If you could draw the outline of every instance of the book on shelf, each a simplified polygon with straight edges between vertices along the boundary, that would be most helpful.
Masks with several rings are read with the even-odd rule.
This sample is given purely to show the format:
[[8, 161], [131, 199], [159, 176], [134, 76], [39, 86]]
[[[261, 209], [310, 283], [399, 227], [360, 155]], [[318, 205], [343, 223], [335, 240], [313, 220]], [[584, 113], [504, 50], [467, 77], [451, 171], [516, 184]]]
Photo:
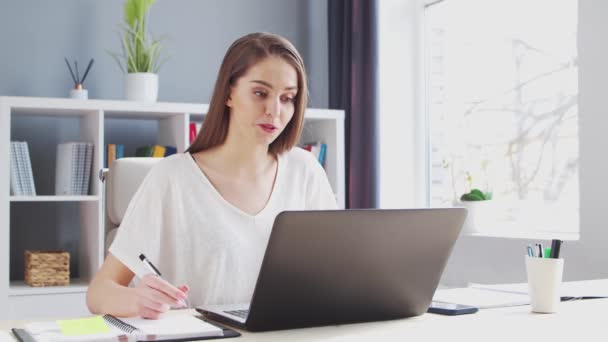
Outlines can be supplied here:
[[158, 145], [154, 145], [153, 148], [153, 153], [152, 157], [164, 157], [165, 155], [166, 148], [163, 146]]
[[90, 175], [92, 167], [94, 148], [94, 144], [87, 142], [69, 142], [57, 144], [55, 176], [55, 195], [88, 195], [89, 191]]
[[325, 165], [326, 156], [327, 152], [327, 144], [320, 142], [312, 142], [310, 143], [306, 143], [300, 147], [310, 152], [316, 157], [320, 164], [324, 167]]
[[148, 146], [142, 146], [137, 148], [135, 154], [136, 157], [166, 157], [176, 153], [177, 151], [176, 147], [171, 146], [153, 145]]
[[111, 164], [117, 159], [123, 158], [124, 156], [124, 145], [120, 144], [107, 144], [106, 149], [106, 161], [105, 163], [106, 167], [110, 167]]
[[36, 196], [36, 191], [32, 169], [28, 143], [24, 141], [10, 141], [10, 191], [12, 195], [21, 196]]
[[189, 127], [189, 143], [192, 144], [198, 134], [199, 134], [202, 127], [202, 122], [190, 122]]

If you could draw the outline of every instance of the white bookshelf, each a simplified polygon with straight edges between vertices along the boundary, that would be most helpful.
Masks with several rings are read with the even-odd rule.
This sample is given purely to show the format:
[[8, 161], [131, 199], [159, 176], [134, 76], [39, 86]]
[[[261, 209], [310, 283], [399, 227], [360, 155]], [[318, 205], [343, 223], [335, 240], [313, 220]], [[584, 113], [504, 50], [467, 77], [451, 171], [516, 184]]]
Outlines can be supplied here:
[[68, 202], [91, 201], [98, 201], [102, 197], [95, 195], [79, 196], [77, 195], [71, 196], [41, 195], [36, 196], [10, 196], [9, 198], [10, 202]]
[[[121, 143], [120, 139], [127, 139], [130, 143], [125, 144], [125, 156], [129, 156], [135, 147], [152, 144], [174, 146], [182, 153], [189, 145], [188, 136], [189, 122], [202, 122], [209, 106], [205, 104], [170, 103], [141, 103], [126, 101], [94, 100], [79, 100], [59, 98], [0, 97], [0, 146], [0, 309], [0, 319], [41, 318], [87, 314], [85, 296], [88, 283], [103, 261], [105, 233], [102, 184], [97, 175], [105, 160], [105, 147], [107, 143]], [[327, 144], [326, 170], [340, 207], [344, 208], [345, 195], [344, 160], [344, 111], [307, 108], [302, 143], [321, 141]], [[56, 145], [67, 141], [89, 141], [95, 143], [89, 195], [81, 196], [54, 196], [54, 164]], [[25, 249], [71, 249], [71, 258], [75, 268], [70, 270], [74, 277], [69, 286], [49, 287], [31, 287], [23, 282], [23, 251]], [[10, 174], [10, 161], [9, 144], [11, 140], [28, 141], [38, 196], [9, 196]]]

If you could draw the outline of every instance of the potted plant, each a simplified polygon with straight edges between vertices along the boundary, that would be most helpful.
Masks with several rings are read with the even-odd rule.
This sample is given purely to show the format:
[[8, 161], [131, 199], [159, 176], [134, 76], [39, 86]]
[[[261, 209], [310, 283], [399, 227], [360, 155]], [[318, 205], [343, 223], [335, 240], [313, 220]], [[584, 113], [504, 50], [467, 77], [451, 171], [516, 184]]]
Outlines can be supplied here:
[[467, 209], [468, 214], [463, 226], [463, 232], [471, 234], [480, 232], [481, 229], [489, 229], [488, 225], [491, 224], [494, 212], [491, 201], [492, 197], [492, 193], [487, 191], [485, 192], [475, 188], [461, 195], [458, 205]]
[[125, 22], [122, 28], [121, 43], [122, 55], [111, 53], [119, 65], [122, 71], [126, 73], [125, 89], [126, 99], [135, 101], [156, 102], [158, 94], [158, 71], [163, 62], [159, 61], [162, 48], [160, 40], [155, 40], [150, 37], [147, 31], [147, 14], [154, 0], [126, 0], [124, 7], [124, 18]]

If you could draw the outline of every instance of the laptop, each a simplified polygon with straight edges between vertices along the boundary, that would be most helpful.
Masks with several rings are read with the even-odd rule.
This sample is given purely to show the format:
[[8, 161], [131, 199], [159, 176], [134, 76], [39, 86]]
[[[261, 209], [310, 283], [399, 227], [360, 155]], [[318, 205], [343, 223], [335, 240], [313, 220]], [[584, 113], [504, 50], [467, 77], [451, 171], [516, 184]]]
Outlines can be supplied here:
[[466, 208], [430, 208], [426, 209], [379, 209], [316, 211], [285, 211], [276, 216], [251, 302], [233, 305], [205, 305], [195, 308], [209, 319], [251, 331], [264, 331], [396, 319], [421, 315], [427, 311], [466, 216]]

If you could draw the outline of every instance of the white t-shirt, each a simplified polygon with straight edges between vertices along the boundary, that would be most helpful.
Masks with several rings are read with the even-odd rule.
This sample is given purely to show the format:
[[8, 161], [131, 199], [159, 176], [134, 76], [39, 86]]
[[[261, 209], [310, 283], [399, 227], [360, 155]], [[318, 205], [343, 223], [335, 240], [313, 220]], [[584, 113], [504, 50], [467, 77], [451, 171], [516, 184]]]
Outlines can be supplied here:
[[244, 212], [225, 200], [206, 177], [189, 153], [176, 154], [166, 158], [152, 168], [133, 197], [109, 251], [139, 277], [150, 273], [139, 259], [141, 252], [159, 269], [164, 279], [177, 286], [187, 284], [190, 288], [189, 297], [190, 305], [241, 303], [250, 302], [274, 219], [279, 213], [286, 210], [314, 210], [337, 209], [336, 201], [324, 170], [312, 154], [300, 148], [294, 148], [278, 156], [278, 169], [270, 199], [260, 213], [253, 216]]

